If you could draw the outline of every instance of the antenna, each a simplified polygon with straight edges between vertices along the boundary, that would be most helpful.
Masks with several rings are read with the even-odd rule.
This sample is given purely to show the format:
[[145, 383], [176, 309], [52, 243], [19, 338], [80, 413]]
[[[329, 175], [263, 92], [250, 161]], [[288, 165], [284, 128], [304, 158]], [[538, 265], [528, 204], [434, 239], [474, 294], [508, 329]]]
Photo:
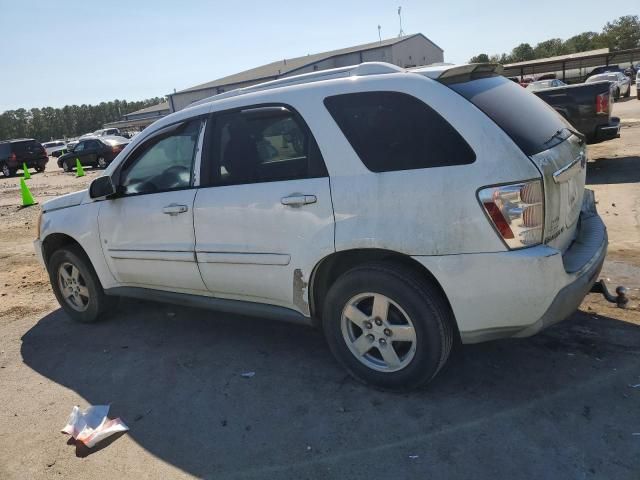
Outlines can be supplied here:
[[401, 11], [402, 7], [400, 6], [399, 5], [397, 12], [398, 12], [400, 29], [398, 37], [403, 37], [404, 35], [404, 33], [402, 25], [402, 18]]
[[378, 25], [378, 28], [379, 40], [381, 44], [381, 25]]

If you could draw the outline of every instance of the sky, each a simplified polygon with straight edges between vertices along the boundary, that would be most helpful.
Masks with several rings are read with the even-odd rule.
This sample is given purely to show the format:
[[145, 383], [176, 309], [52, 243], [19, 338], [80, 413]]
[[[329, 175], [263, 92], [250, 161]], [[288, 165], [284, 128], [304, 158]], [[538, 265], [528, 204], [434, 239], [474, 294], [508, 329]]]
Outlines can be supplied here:
[[478, 53], [503, 53], [523, 42], [533, 44], [552, 37], [566, 38], [584, 31], [600, 31], [606, 22], [626, 14], [634, 14], [631, 1], [615, 2], [604, 9], [602, 0], [527, 1], [485, 0], [428, 1], [410, 0], [319, 1], [287, 0], [242, 1], [158, 0], [99, 0], [0, 0], [0, 22], [3, 34], [0, 43], [0, 112], [10, 109], [97, 103], [114, 99], [139, 100], [163, 95], [273, 61], [375, 41], [379, 38], [377, 27], [381, 25], [383, 38], [396, 37], [399, 32], [397, 8], [401, 4], [404, 34], [422, 33], [442, 48], [447, 62], [461, 63]]

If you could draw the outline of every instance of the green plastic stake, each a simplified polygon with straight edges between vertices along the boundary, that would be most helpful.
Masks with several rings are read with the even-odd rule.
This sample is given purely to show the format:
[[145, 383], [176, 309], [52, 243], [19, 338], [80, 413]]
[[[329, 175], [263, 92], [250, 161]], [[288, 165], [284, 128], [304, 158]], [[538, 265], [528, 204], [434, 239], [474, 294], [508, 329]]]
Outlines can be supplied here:
[[85, 176], [85, 173], [81, 164], [79, 158], [76, 158], [76, 177], [81, 177]]
[[20, 185], [21, 191], [23, 208], [24, 207], [30, 206], [36, 204], [25, 182], [24, 178], [20, 178]]
[[32, 178], [29, 172], [28, 167], [25, 165], [27, 164], [23, 162], [23, 178], [26, 179], [24, 180]]

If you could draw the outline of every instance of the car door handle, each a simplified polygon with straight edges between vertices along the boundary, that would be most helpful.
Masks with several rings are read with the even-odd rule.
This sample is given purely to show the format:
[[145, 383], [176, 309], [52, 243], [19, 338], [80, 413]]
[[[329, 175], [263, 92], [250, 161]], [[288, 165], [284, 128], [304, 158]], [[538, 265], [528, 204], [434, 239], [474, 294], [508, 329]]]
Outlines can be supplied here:
[[173, 216], [183, 213], [184, 213], [188, 211], [188, 206], [186, 205], [172, 204], [168, 205], [163, 208], [163, 213], [166, 214]]
[[315, 195], [292, 195], [285, 197], [281, 198], [281, 204], [288, 206], [299, 206], [303, 205], [316, 203], [317, 199]]

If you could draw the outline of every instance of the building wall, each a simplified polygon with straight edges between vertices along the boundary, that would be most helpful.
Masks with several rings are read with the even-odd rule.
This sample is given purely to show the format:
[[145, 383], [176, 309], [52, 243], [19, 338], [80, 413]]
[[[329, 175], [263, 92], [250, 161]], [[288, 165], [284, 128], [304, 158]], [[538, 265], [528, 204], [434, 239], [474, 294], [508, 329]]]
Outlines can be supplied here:
[[[288, 73], [281, 76], [283, 77], [307, 73], [315, 71], [360, 64], [360, 63], [373, 61], [388, 62], [403, 67], [436, 63], [444, 61], [443, 52], [431, 42], [421, 36], [416, 36], [394, 45], [341, 55], [326, 59]], [[192, 103], [217, 94], [238, 88], [249, 86], [277, 78], [273, 77], [268, 79], [263, 79], [227, 85], [221, 87], [189, 92], [180, 92], [170, 95], [170, 105], [173, 104], [173, 112], [186, 108]]]
[[434, 63], [439, 63], [444, 61], [444, 56], [443, 51], [434, 44], [423, 37], [418, 35], [402, 42], [391, 46], [392, 56], [392, 63], [402, 67], [428, 65]]

